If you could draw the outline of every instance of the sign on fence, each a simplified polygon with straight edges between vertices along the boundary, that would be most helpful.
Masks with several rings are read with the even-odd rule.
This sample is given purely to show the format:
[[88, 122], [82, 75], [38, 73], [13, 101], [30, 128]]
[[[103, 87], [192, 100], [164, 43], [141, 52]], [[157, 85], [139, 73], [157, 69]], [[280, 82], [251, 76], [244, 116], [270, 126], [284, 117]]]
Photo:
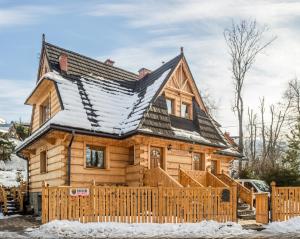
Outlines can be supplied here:
[[89, 189], [87, 188], [70, 188], [70, 196], [89, 196]]

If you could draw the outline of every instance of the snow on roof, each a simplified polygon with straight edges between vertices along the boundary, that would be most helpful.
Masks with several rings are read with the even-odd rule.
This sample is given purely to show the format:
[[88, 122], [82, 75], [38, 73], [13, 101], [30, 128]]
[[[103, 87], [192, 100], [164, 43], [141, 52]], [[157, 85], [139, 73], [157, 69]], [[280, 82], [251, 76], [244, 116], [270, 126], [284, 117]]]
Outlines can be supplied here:
[[[198, 132], [194, 131], [185, 130], [172, 127], [172, 129], [176, 136], [180, 138], [185, 139], [192, 140], [199, 143], [212, 144], [212, 142], [210, 140], [206, 139], [199, 134]], [[220, 142], [219, 141], [218, 145], [224, 147], [225, 145]]]
[[108, 80], [99, 77], [93, 78], [80, 78], [80, 87], [78, 81], [72, 81], [63, 77], [55, 72], [49, 72], [42, 78], [50, 79], [56, 82], [64, 105], [64, 110], [61, 111], [51, 119], [51, 123], [59, 125], [80, 128], [100, 132], [121, 135], [136, 130], [145, 111], [148, 107], [152, 99], [162, 83], [171, 70], [167, 70], [151, 85], [147, 89], [145, 95], [141, 96], [139, 92], [135, 92], [131, 89], [123, 86], [116, 81]]

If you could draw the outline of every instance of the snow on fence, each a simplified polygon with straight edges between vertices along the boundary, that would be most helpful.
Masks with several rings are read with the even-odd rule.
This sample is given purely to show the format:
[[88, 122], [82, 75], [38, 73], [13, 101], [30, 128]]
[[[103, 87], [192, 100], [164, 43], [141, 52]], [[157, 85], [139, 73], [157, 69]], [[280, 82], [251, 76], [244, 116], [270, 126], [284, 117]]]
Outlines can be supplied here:
[[275, 181], [271, 183], [272, 189], [271, 203], [272, 205], [271, 209], [272, 215], [272, 221], [284, 221], [297, 216], [300, 216], [300, 187], [276, 187]]
[[210, 187], [196, 188], [152, 187], [141, 187], [91, 186], [87, 188], [61, 187], [53, 187], [43, 186], [42, 197], [42, 222], [46, 223], [53, 220], [71, 220], [83, 222], [115, 222], [138, 223], [195, 223], [204, 220], [213, 220], [221, 222], [236, 221], [236, 214], [237, 196], [236, 187], [224, 187], [214, 188]]

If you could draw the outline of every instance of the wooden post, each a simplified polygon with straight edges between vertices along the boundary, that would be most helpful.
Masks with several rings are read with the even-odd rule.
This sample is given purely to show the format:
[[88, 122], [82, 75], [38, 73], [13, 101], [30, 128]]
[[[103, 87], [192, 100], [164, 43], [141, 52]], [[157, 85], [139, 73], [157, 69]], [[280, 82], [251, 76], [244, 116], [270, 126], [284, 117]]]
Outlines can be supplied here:
[[276, 190], [276, 184], [273, 180], [273, 182], [271, 182], [271, 221], [273, 222], [277, 220], [276, 215], [276, 194], [275, 196]]
[[49, 220], [49, 206], [48, 189], [47, 185], [45, 181], [43, 181], [42, 184], [42, 222], [43, 224], [48, 222]]
[[251, 191], [251, 199], [250, 210], [254, 209], [253, 208], [254, 194], [254, 189], [252, 186]]
[[237, 184], [234, 180], [234, 182], [232, 182], [232, 188], [231, 186], [232, 190], [232, 220], [233, 222], [237, 222], [237, 205], [238, 201], [237, 194]]

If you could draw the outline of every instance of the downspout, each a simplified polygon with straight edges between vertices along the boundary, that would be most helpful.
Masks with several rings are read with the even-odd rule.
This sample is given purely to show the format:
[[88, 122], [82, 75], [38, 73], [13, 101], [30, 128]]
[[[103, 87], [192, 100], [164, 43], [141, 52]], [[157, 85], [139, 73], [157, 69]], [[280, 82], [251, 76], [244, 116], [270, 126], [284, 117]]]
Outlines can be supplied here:
[[75, 134], [75, 133], [74, 129], [72, 132], [72, 136], [68, 146], [68, 150], [67, 165], [67, 177], [68, 175], [67, 181], [67, 185], [70, 186], [71, 184], [71, 149]]

